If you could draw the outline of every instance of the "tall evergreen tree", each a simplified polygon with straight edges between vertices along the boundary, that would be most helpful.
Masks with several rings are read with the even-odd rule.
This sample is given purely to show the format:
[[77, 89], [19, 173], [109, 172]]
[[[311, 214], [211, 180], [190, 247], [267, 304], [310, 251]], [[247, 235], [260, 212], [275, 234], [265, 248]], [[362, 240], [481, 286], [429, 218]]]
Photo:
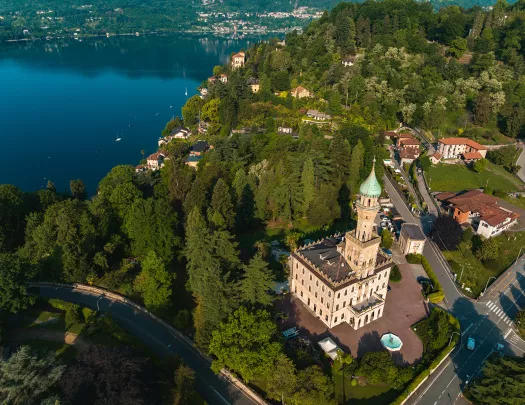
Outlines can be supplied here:
[[358, 191], [358, 186], [360, 182], [360, 173], [362, 168], [364, 164], [364, 148], [362, 143], [360, 139], [356, 146], [352, 149], [351, 162], [349, 170], [349, 177], [348, 182], [351, 193], [355, 195]]
[[265, 306], [270, 305], [272, 301], [272, 297], [270, 293], [273, 283], [273, 276], [271, 271], [268, 267], [268, 263], [263, 259], [261, 254], [257, 253], [250, 261], [248, 265], [243, 265], [244, 273], [243, 278], [240, 284], [240, 289], [242, 300], [252, 305], [259, 304]]
[[314, 165], [312, 159], [308, 158], [304, 164], [302, 173], [301, 178], [301, 182], [303, 189], [303, 213], [306, 213], [315, 197], [315, 180]]
[[208, 216], [210, 223], [213, 223], [218, 229], [230, 229], [233, 227], [235, 220], [235, 212], [231, 197], [229, 188], [226, 182], [221, 177], [217, 182], [213, 190], [210, 208], [208, 211]]
[[66, 367], [58, 363], [53, 352], [42, 357], [32, 354], [30, 346], [23, 346], [6, 361], [0, 362], [0, 398], [3, 404], [34, 404], [39, 403], [44, 397], [60, 379]]

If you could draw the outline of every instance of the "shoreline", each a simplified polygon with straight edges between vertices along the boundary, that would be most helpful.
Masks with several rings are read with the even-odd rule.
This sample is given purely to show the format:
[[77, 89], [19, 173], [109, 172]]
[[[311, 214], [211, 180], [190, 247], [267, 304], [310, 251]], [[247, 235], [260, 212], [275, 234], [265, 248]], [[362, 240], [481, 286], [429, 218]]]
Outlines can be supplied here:
[[[155, 31], [151, 32], [116, 33], [104, 34], [87, 34], [75, 35], [53, 36], [30, 38], [11, 39], [2, 41], [0, 43], [34, 42], [35, 41], [48, 41], [60, 39], [79, 39], [102, 38], [108, 38], [122, 36], [133, 36], [137, 37], [144, 36], [157, 36], [168, 35], [185, 34], [210, 35], [220, 38], [225, 38], [231, 35], [242, 34], [257, 36], [265, 36], [271, 34], [286, 34], [292, 31], [274, 30], [259, 31], [251, 30], [238, 30], [235, 32], [220, 32], [208, 30], [180, 30], [176, 31], [160, 32]], [[232, 40], [236, 38], [228, 38]]]

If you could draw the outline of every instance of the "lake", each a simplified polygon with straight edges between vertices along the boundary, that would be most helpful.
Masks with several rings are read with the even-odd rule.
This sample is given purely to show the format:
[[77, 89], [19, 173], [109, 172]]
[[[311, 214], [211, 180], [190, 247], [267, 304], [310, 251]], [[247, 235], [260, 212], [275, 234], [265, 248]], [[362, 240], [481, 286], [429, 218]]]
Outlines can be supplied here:
[[[118, 37], [75, 40], [38, 41], [0, 44], [0, 149], [2, 153], [2, 166], [0, 170], [0, 184], [11, 183], [26, 191], [33, 191], [46, 186], [48, 179], [54, 182], [60, 192], [69, 190], [69, 180], [81, 178], [92, 195], [98, 183], [112, 167], [121, 164], [137, 165], [142, 158], [141, 149], [148, 155], [156, 151], [158, 138], [167, 121], [175, 115], [181, 115], [181, 108], [187, 99], [196, 93], [196, 88], [211, 75], [213, 66], [225, 63], [232, 52], [251, 46], [259, 39], [232, 40], [204, 37], [176, 36]], [[123, 138], [119, 143], [115, 141], [117, 137]]]

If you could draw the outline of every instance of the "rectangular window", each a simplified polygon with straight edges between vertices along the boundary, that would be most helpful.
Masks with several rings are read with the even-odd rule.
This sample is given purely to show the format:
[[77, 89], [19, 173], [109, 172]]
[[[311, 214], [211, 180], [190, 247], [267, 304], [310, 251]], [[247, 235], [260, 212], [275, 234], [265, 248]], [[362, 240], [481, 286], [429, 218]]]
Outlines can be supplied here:
[[337, 323], [338, 318], [336, 317], [335, 316], [334, 323]]
[[345, 313], [343, 313], [341, 317], [341, 319], [344, 319], [345, 317]]
[[322, 309], [320, 309], [320, 314], [322, 317]]

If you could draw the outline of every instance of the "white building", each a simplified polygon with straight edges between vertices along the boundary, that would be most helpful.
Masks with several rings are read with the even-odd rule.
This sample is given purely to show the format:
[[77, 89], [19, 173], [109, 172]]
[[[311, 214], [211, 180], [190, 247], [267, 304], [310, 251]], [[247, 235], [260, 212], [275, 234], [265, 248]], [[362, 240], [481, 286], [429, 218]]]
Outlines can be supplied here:
[[460, 138], [443, 138], [438, 141], [438, 151], [443, 159], [460, 159], [464, 154], [468, 153], [470, 158], [476, 158], [478, 159], [486, 157], [487, 149], [486, 147], [470, 139], [458, 137]]
[[344, 322], [357, 329], [379, 318], [383, 315], [390, 271], [394, 264], [391, 259], [379, 250], [380, 238], [375, 231], [374, 220], [380, 208], [378, 200], [381, 194], [381, 188], [378, 182], [373, 168], [370, 175], [360, 188], [360, 199], [357, 204], [358, 221], [356, 229], [343, 235], [337, 235], [303, 246], [292, 253], [289, 260], [291, 293], [296, 297], [329, 328]]
[[422, 231], [420, 227], [415, 224], [406, 223], [402, 224], [399, 239], [399, 243], [401, 251], [404, 255], [411, 254], [422, 254], [425, 244], [426, 238]]

